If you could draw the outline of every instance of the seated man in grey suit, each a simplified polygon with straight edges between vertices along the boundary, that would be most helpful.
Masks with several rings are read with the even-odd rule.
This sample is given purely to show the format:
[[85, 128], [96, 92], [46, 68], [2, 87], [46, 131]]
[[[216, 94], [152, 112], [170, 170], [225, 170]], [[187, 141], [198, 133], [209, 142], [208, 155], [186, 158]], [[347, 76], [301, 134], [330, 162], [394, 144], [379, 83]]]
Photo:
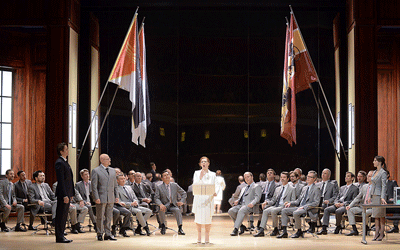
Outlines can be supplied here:
[[[132, 189], [130, 185], [125, 185], [124, 176], [122, 175], [118, 175], [117, 178], [118, 187], [117, 192], [117, 196], [119, 199], [119, 206], [117, 206], [118, 209], [122, 207], [128, 209], [130, 213], [134, 214], [139, 222], [134, 234], [144, 235], [146, 234], [142, 233], [141, 226], [146, 232], [147, 236], [151, 235], [147, 222], [148, 218], [152, 215], [152, 211], [145, 207], [139, 206], [139, 201]], [[123, 225], [121, 230], [125, 230], [129, 228], [129, 224], [125, 222], [127, 216], [125, 216]]]
[[[363, 210], [361, 206], [363, 204], [368, 204], [368, 200], [370, 192], [371, 186], [370, 184], [366, 184], [368, 185], [363, 185], [359, 193], [353, 201], [347, 206], [346, 207], [349, 223], [352, 227], [352, 231], [349, 233], [344, 235], [349, 236], [358, 235], [359, 233], [356, 226], [356, 222], [355, 215], [357, 214], [361, 214]], [[370, 183], [374, 171], [369, 171], [367, 178], [368, 183]], [[372, 215], [372, 208], [368, 208], [366, 212], [367, 217]]]
[[296, 200], [295, 189], [292, 185], [288, 184], [289, 178], [289, 172], [282, 172], [280, 176], [280, 180], [282, 185], [275, 189], [274, 195], [270, 201], [265, 201], [262, 205], [263, 211], [260, 226], [258, 233], [253, 236], [256, 237], [264, 236], [264, 229], [266, 225], [268, 219], [268, 215], [271, 214], [274, 229], [270, 236], [275, 236], [279, 234], [278, 225], [278, 215], [283, 208], [285, 203], [290, 202]]
[[243, 187], [247, 186], [244, 180], [244, 178], [243, 176], [239, 176], [238, 179], [239, 184], [236, 189], [235, 192], [236, 193], [233, 193], [231, 198], [228, 201], [231, 206], [234, 206], [234, 201], [238, 200], [240, 193]]
[[[26, 173], [22, 170], [21, 170], [17, 172], [17, 176], [19, 177], [19, 182], [18, 180], [15, 184], [15, 194], [17, 202], [18, 203], [23, 205], [26, 213], [26, 211], [30, 211], [29, 202], [28, 186], [32, 184], [32, 182], [26, 178]], [[34, 216], [30, 212], [30, 220], [29, 225], [32, 225], [34, 220]], [[34, 230], [34, 228], [32, 227], [28, 227], [29, 230]]]
[[[162, 184], [156, 186], [156, 190], [154, 199], [156, 204], [160, 207], [159, 214], [161, 226], [161, 234], [165, 234], [166, 230], [165, 223], [165, 212], [168, 211], [172, 212], [176, 218], [178, 227], [178, 234], [181, 235], [185, 235], [185, 234], [182, 228], [182, 214], [179, 208], [181, 206], [185, 203], [187, 195], [185, 191], [176, 183], [171, 181], [169, 172], [165, 169], [162, 174]], [[178, 193], [180, 196], [182, 200], [178, 201]]]
[[[317, 173], [314, 171], [309, 171], [306, 180], [307, 186], [304, 186], [301, 194], [297, 200], [293, 202], [289, 202], [285, 204], [285, 208], [281, 211], [282, 217], [282, 227], [283, 231], [277, 238], [288, 238], [287, 229], [287, 225], [289, 220], [288, 216], [293, 214], [294, 219], [295, 223], [295, 228], [298, 231], [290, 238], [296, 238], [303, 237], [303, 233], [301, 229], [301, 216], [305, 214], [311, 210], [319, 204], [321, 195], [321, 191], [314, 183], [317, 177]], [[316, 224], [316, 221], [312, 221], [310, 227]], [[313, 218], [310, 219], [313, 220]]]
[[322, 181], [316, 184], [320, 189], [321, 191], [321, 205], [323, 209], [333, 204], [339, 193], [339, 188], [337, 184], [337, 182], [332, 182], [330, 179], [331, 175], [331, 171], [328, 169], [324, 169], [321, 175]]
[[341, 187], [338, 195], [334, 202], [334, 204], [324, 209], [324, 214], [322, 219], [323, 223], [322, 229], [316, 234], [321, 235], [327, 235], [327, 230], [329, 223], [329, 218], [331, 213], [335, 213], [336, 219], [336, 226], [334, 234], [338, 234], [342, 228], [341, 225], [342, 216], [346, 211], [346, 206], [350, 204], [359, 193], [358, 187], [353, 184], [354, 178], [355, 180], [355, 175], [351, 172], [346, 172], [345, 180], [346, 184]]
[[96, 217], [93, 210], [91, 203], [91, 187], [90, 174], [88, 169], [81, 169], [80, 173], [82, 180], [83, 181], [80, 181], [75, 184], [75, 188], [81, 196], [84, 202], [84, 204], [88, 209], [89, 216], [94, 226], [94, 230], [96, 231], [97, 230], [96, 223]]
[[149, 208], [149, 204], [151, 203], [154, 193], [151, 187], [143, 182], [142, 179], [142, 174], [136, 171], [134, 179], [134, 183], [131, 186], [136, 196], [139, 201], [140, 206]]
[[20, 226], [24, 223], [24, 206], [20, 204], [17, 204], [15, 193], [15, 185], [11, 182], [14, 178], [14, 171], [10, 169], [6, 171], [6, 179], [0, 181], [0, 212], [3, 212], [1, 220], [0, 227], [3, 232], [7, 232], [10, 230], [6, 227], [6, 223], [8, 219], [9, 215], [11, 211], [17, 211], [17, 224], [14, 231], [23, 231], [23, 232], [27, 231]]
[[293, 171], [291, 171], [290, 174], [290, 180], [289, 184], [293, 186], [295, 189], [296, 195], [296, 199], [298, 199], [301, 193], [302, 189], [304, 186], [304, 185], [300, 183], [300, 177], [297, 172]]
[[40, 170], [38, 170], [33, 173], [33, 178], [36, 183], [34, 183], [28, 187], [29, 198], [30, 204], [34, 204], [31, 208], [31, 213], [35, 216], [39, 213], [44, 212], [52, 214], [52, 225], [54, 225], [55, 221], [57, 203], [57, 199], [54, 193], [48, 184], [44, 183], [45, 179], [45, 174]]
[[240, 234], [243, 234], [246, 228], [242, 223], [245, 216], [253, 212], [253, 209], [260, 201], [262, 190], [261, 186], [256, 184], [253, 179], [253, 175], [251, 172], [247, 172], [244, 174], [244, 178], [247, 185], [242, 189], [240, 194], [238, 198], [234, 203], [234, 207], [230, 208], [228, 211], [228, 213], [234, 222], [234, 227], [233, 232], [229, 235], [234, 236], [239, 235], [239, 227], [240, 229]]

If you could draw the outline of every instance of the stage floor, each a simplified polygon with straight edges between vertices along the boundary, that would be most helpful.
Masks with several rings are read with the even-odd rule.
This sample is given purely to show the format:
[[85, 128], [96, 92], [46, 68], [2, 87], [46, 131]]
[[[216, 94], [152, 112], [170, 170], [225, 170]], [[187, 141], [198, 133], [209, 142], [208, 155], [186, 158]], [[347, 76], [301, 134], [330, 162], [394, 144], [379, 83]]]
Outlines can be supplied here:
[[[295, 239], [279, 239], [267, 236], [259, 238], [255, 238], [248, 232], [240, 236], [233, 237], [229, 235], [232, 231], [233, 223], [227, 214], [220, 214], [213, 217], [213, 222], [210, 240], [213, 244], [207, 245], [202, 244], [198, 245], [195, 243], [197, 239], [197, 234], [193, 216], [183, 216], [183, 229], [187, 235], [181, 236], [171, 231], [167, 230], [166, 235], [162, 235], [158, 232], [149, 236], [134, 236], [132, 231], [127, 233], [132, 237], [128, 238], [118, 236], [116, 242], [104, 241], [101, 242], [96, 240], [96, 235], [93, 231], [82, 234], [74, 235], [70, 234], [66, 237], [74, 242], [67, 244], [56, 244], [54, 235], [45, 236], [44, 231], [39, 231], [36, 235], [32, 235], [33, 231], [23, 232], [0, 232], [0, 249], [99, 249], [199, 249], [203, 248], [210, 249], [283, 249], [322, 249], [326, 250], [331, 249], [399, 249], [400, 239], [400, 233], [390, 234], [381, 242], [375, 242], [371, 241], [373, 236], [367, 236], [368, 245], [361, 244], [361, 236], [353, 236], [349, 237], [342, 234], [336, 235], [330, 234], [316, 238], [306, 233], [305, 238]], [[177, 230], [176, 222], [174, 217], [168, 217], [168, 225]], [[15, 227], [15, 218], [10, 218], [8, 226]], [[157, 224], [155, 218], [151, 218], [149, 222], [155, 225]], [[89, 231], [86, 227], [84, 231]], [[293, 233], [290, 229], [289, 233]]]

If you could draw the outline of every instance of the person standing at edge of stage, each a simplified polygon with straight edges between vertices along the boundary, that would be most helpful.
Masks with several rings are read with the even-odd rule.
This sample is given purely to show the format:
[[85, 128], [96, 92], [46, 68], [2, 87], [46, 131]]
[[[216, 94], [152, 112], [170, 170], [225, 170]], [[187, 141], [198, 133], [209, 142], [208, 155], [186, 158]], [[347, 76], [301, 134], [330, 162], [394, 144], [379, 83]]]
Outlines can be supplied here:
[[[201, 244], [201, 237], [202, 225], [206, 226], [205, 227], [205, 244], [209, 244], [209, 237], [211, 226], [211, 222], [214, 209], [214, 198], [217, 194], [215, 192], [213, 196], [205, 195], [194, 195], [193, 208], [193, 213], [195, 214], [195, 218], [194, 222], [196, 223], [197, 231], [198, 235], [197, 244]], [[216, 185], [216, 173], [209, 170], [210, 160], [204, 156], [200, 158], [199, 166], [202, 168], [200, 170], [195, 171], [193, 179], [193, 184], [212, 184]]]
[[57, 243], [69, 243], [73, 240], [69, 240], [64, 237], [64, 233], [71, 200], [74, 195], [75, 197], [75, 192], [73, 180], [73, 173], [70, 166], [67, 161], [67, 157], [69, 152], [68, 145], [64, 142], [57, 144], [57, 152], [60, 157], [56, 160], [55, 164], [55, 168], [58, 184], [56, 191], [57, 201], [56, 215], [55, 222], [55, 234]]

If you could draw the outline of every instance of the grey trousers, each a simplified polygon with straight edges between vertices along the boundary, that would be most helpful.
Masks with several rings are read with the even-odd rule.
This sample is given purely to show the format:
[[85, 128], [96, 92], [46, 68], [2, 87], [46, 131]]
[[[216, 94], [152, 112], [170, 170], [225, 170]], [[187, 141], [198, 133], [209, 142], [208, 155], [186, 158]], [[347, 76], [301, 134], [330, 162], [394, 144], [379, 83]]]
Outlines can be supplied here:
[[96, 204], [96, 212], [97, 218], [96, 222], [97, 226], [97, 234], [99, 235], [103, 235], [103, 233], [107, 236], [111, 236], [111, 222], [113, 215], [113, 207], [114, 203], [103, 203], [99, 204]]
[[[152, 215], [152, 211], [149, 209], [144, 207], [138, 206], [140, 207], [130, 207], [129, 210], [132, 214], [135, 214], [137, 219], [142, 227], [144, 227], [147, 225], [147, 221], [150, 216]], [[180, 225], [179, 223], [178, 225]]]
[[89, 216], [91, 221], [93, 222], [91, 223], [96, 223], [96, 215], [95, 217], [93, 209], [91, 205], [85, 205], [88, 209]]
[[253, 208], [249, 208], [248, 206], [244, 205], [238, 205], [229, 209], [228, 212], [229, 216], [233, 219], [234, 223], [234, 228], [239, 229], [246, 215], [249, 215], [252, 211], [253, 213]]
[[[182, 213], [179, 208], [180, 207], [172, 206], [167, 206], [167, 211], [172, 212], [174, 215], [176, 219], [178, 227], [180, 225], [182, 225]], [[159, 212], [160, 222], [161, 224], [165, 224], [165, 212], [164, 212], [160, 210]]]
[[[72, 207], [71, 205], [69, 209], [69, 214], [71, 221], [71, 225], [75, 225], [78, 223], [84, 223], [84, 220], [88, 212], [88, 208], [86, 206], [80, 207], [79, 204], [74, 203]], [[78, 216], [78, 212], [79, 210], [79, 214]]]
[[[124, 207], [120, 206], [116, 206], [115, 205], [114, 210], [116, 209], [119, 211], [118, 215], [114, 217], [114, 224], [115, 226], [118, 222], [119, 218], [121, 215], [124, 216], [123, 222], [122, 223], [121, 228], [130, 228], [131, 223], [132, 219], [132, 215], [130, 210]], [[118, 218], [115, 218], [116, 217]]]
[[301, 229], [301, 216], [307, 213], [308, 211], [304, 209], [298, 210], [298, 207], [290, 207], [288, 208], [283, 208], [281, 212], [282, 216], [281, 221], [282, 219], [282, 226], [287, 226], [287, 225], [289, 221], [289, 217], [287, 216], [293, 215], [293, 216], [295, 223], [295, 229]]
[[272, 215], [271, 216], [273, 223], [273, 228], [278, 227], [278, 214], [282, 211], [283, 207], [279, 207], [271, 206], [272, 207], [265, 208], [262, 214], [262, 217], [260, 225], [261, 228], [265, 228], [268, 219], [268, 215]]
[[[356, 223], [355, 215], [360, 214], [362, 213], [363, 209], [360, 207], [353, 207], [348, 210], [347, 211], [348, 218], [350, 226], [351, 225], [355, 225]], [[366, 210], [366, 216], [369, 217], [372, 215], [372, 209], [370, 208]]]
[[336, 226], [340, 226], [341, 224], [343, 214], [346, 213], [346, 206], [343, 206], [339, 208], [337, 208], [333, 205], [324, 209], [324, 214], [322, 220], [323, 220], [322, 224], [325, 226], [328, 226], [329, 224], [330, 213], [335, 213], [336, 221]]
[[5, 223], [8, 221], [9, 215], [11, 211], [16, 211], [17, 213], [17, 223], [24, 223], [24, 206], [20, 204], [15, 205], [17, 206], [11, 206], [11, 209], [8, 209], [8, 208], [4, 206], [0, 208], [0, 212], [1, 210], [3, 213], [2, 218], [0, 218], [2, 223], [3, 222]]

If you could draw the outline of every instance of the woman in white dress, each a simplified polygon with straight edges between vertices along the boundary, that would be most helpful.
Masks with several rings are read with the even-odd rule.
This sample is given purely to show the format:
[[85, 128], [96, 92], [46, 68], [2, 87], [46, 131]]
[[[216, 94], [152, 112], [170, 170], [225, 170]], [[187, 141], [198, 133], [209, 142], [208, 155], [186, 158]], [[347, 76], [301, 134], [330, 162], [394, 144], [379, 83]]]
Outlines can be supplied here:
[[[193, 208], [193, 212], [195, 215], [195, 221], [197, 228], [198, 236], [197, 243], [201, 245], [202, 225], [206, 226], [205, 227], [205, 243], [209, 245], [209, 237], [211, 226], [211, 221], [214, 209], [214, 197], [216, 194], [212, 195], [194, 195]], [[200, 158], [199, 166], [202, 168], [200, 170], [195, 171], [193, 179], [193, 185], [200, 184], [215, 184], [216, 177], [215, 173], [209, 170], [210, 160], [204, 156]]]
[[226, 185], [224, 179], [221, 175], [221, 170], [217, 170], [216, 173], [216, 193], [217, 195], [214, 200], [214, 205], [215, 213], [220, 213], [222, 212], [220, 208], [221, 208], [221, 204], [223, 197], [223, 190], [225, 189]]

